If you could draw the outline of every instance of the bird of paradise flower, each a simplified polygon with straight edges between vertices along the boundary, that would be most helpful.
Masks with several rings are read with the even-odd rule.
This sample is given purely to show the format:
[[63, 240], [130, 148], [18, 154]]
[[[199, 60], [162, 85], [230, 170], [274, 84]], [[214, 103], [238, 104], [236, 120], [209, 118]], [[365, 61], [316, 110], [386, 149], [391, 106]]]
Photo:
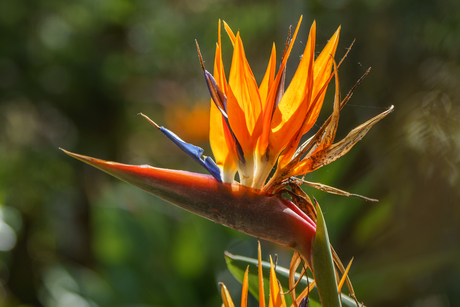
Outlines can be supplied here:
[[[182, 171], [156, 168], [146, 165], [137, 166], [105, 161], [65, 151], [69, 155], [196, 214], [247, 234], [294, 248], [302, 254], [314, 274], [314, 262], [319, 263], [319, 259], [312, 259], [318, 218], [316, 209], [308, 195], [299, 187], [304, 184], [332, 193], [369, 199], [318, 183], [308, 182], [295, 176], [302, 176], [334, 161], [344, 155], [369, 131], [372, 126], [391, 112], [394, 106], [354, 129], [343, 139], [334, 144], [340, 111], [352, 96], [354, 90], [369, 71], [358, 82], [342, 100], [340, 96], [338, 70], [341, 62], [337, 64], [334, 59], [339, 37], [340, 27], [333, 35], [319, 55], [315, 58], [316, 25], [313, 21], [301, 61], [287, 89], [285, 87], [286, 63], [289, 57], [301, 23], [301, 17], [292, 35], [290, 31], [279, 66], [276, 72], [276, 50], [274, 45], [263, 80], [258, 86], [245, 55], [240, 33], [235, 34], [224, 21], [224, 27], [233, 45], [233, 55], [228, 82], [225, 75], [222, 58], [221, 29], [220, 20], [213, 75], [206, 70], [197, 44], [201, 64], [211, 97], [210, 143], [216, 162], [209, 157], [203, 156], [203, 149], [185, 142], [168, 129], [161, 127], [144, 115], [149, 121], [187, 154], [206, 169], [212, 176]], [[332, 114], [311, 138], [300, 145], [301, 139], [315, 124], [324, 100], [327, 88], [331, 78], [335, 78], [335, 93]], [[331, 247], [335, 263], [343, 274], [345, 269]], [[235, 181], [235, 175], [238, 171], [240, 182]], [[268, 178], [274, 168], [274, 176]], [[347, 285], [351, 286], [347, 277]], [[285, 197], [287, 193], [291, 200]]]

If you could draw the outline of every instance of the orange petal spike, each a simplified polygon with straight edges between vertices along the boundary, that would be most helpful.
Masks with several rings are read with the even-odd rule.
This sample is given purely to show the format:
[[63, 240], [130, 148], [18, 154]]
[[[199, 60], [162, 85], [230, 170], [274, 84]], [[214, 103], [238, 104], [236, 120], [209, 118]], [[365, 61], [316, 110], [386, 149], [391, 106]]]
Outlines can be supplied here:
[[[336, 62], [332, 59], [334, 66], [334, 70], [335, 82], [336, 86], [335, 93], [333, 113], [331, 116], [330, 124], [326, 126], [320, 142], [314, 151], [319, 151], [329, 146], [333, 143], [338, 125], [339, 116], [340, 108], [340, 99], [339, 82], [337, 66]], [[307, 114], [304, 122], [302, 127], [296, 135], [292, 139], [279, 161], [278, 168], [283, 168], [286, 164], [290, 162], [292, 157], [294, 154], [302, 136], [303, 136], [303, 132], [306, 127], [311, 128], [314, 123], [317, 119], [312, 120], [313, 114], [318, 106], [312, 105]], [[323, 103], [318, 101], [320, 94], [314, 99], [314, 104], [318, 104], [320, 105]], [[326, 90], [327, 84], [325, 84], [322, 89], [321, 93]]]
[[225, 29], [231, 41], [233, 46], [234, 46], [236, 42], [236, 38], [233, 32], [229, 26], [225, 21], [223, 21]]
[[265, 307], [265, 296], [264, 291], [263, 272], [261, 254], [261, 249], [260, 240], [258, 243], [258, 268], [259, 288], [259, 307]]
[[338, 292], [341, 293], [341, 290], [347, 278], [349, 270], [353, 261], [353, 258], [352, 258], [349, 263], [338, 285]]
[[292, 80], [288, 88], [274, 112], [271, 124], [271, 131], [269, 141], [270, 150], [277, 156], [286, 146], [291, 139], [302, 126], [306, 113], [310, 105], [313, 83], [313, 66], [315, 41], [316, 23], [314, 22], [311, 27], [308, 41], [302, 59]]
[[305, 125], [301, 133], [302, 135], [308, 132], [314, 124], [318, 117], [323, 104], [324, 98], [326, 94], [326, 90], [322, 90], [323, 86], [329, 82], [331, 73], [332, 65], [332, 60], [335, 55], [339, 39], [340, 31], [341, 27], [339, 27], [333, 35], [323, 50], [315, 61], [314, 66], [314, 84], [313, 88], [312, 99], [318, 101], [312, 107], [313, 109], [309, 118], [308, 119], [308, 125]]
[[250, 145], [250, 132], [247, 125], [245, 115], [243, 108], [239, 105], [237, 97], [236, 97], [230, 84], [229, 85], [228, 89], [227, 104], [227, 110], [228, 118], [230, 126], [241, 146], [244, 153], [251, 154]]
[[211, 103], [210, 118], [210, 129], [209, 134], [210, 144], [217, 164], [221, 170], [222, 177], [222, 181], [228, 183], [233, 183], [235, 174], [237, 169], [234, 161], [238, 155], [237, 150], [229, 130], [222, 114], [212, 101]]
[[241, 303], [241, 307], [247, 307], [248, 291], [248, 282], [249, 284], [248, 277], [249, 265], [248, 265], [244, 275], [242, 288]]
[[[273, 264], [271, 254], [270, 256], [270, 262], [271, 266], [270, 268], [269, 287], [269, 296], [268, 307], [274, 307], [275, 305], [275, 293], [273, 290], [274, 285], [273, 284], [272, 280], [275, 273], [273, 268]], [[272, 272], [273, 270], [273, 274]]]
[[312, 97], [312, 103], [307, 113], [301, 129], [298, 134], [294, 136], [284, 153], [284, 155], [280, 161], [279, 167], [283, 167], [290, 161], [296, 150], [302, 136], [312, 128], [318, 117], [322, 107], [328, 84], [332, 78], [330, 71], [332, 67], [332, 58], [335, 54], [338, 42], [341, 27], [339, 27], [314, 63], [314, 81]]
[[[323, 124], [314, 136], [300, 146], [298, 150], [296, 150], [300, 140], [299, 136], [297, 136], [299, 139], [291, 142], [291, 145], [294, 151], [292, 152], [291, 157], [295, 150], [295, 155], [294, 159], [297, 160], [292, 162], [298, 163], [300, 158], [308, 151], [315, 150], [310, 146], [317, 146], [319, 143], [324, 132], [326, 128], [329, 124], [332, 118], [332, 114]], [[370, 71], [370, 67], [365, 73], [356, 83], [351, 89], [346, 96], [340, 103], [340, 110], [344, 107], [351, 97], [354, 91], [367, 75]], [[323, 87], [320, 92], [316, 97], [315, 100], [319, 98], [321, 91], [324, 91], [330, 81], [335, 75], [335, 73], [332, 73], [327, 82]], [[307, 114], [306, 118], [309, 118], [312, 110], [310, 109], [309, 113]], [[304, 126], [309, 124], [307, 120], [304, 122]], [[337, 66], [338, 68], [343, 60], [343, 57], [341, 61]], [[346, 56], [349, 51], [349, 48], [348, 50], [344, 57]], [[306, 131], [303, 127], [301, 131]]]
[[280, 289], [277, 279], [276, 274], [271, 256], [270, 257], [270, 294], [269, 307], [279, 307], [283, 305], [282, 302], [281, 296]]
[[236, 171], [236, 165], [233, 158], [236, 154], [236, 151], [233, 155], [232, 140], [225, 137], [231, 133], [225, 133], [225, 130], [228, 130], [222, 114], [218, 109], [213, 102], [211, 102], [210, 119], [210, 125], [209, 136], [211, 148], [215, 158], [217, 164], [221, 170], [222, 174], [222, 182], [233, 183], [234, 178]]
[[335, 77], [335, 95], [333, 108], [333, 112], [331, 118], [330, 124], [326, 127], [325, 131], [320, 143], [315, 151], [323, 150], [321, 149], [331, 146], [334, 140], [337, 131], [340, 113], [340, 93], [339, 80], [336, 61], [332, 59], [334, 65]]
[[263, 129], [262, 134], [260, 138], [259, 145], [259, 151], [263, 156], [268, 149], [269, 135], [271, 126], [271, 122], [273, 111], [276, 108], [275, 103], [276, 97], [278, 93], [278, 89], [283, 75], [287, 60], [288, 59], [297, 35], [302, 20], [302, 16], [301, 16], [297, 25], [296, 29], [289, 45], [286, 51], [276, 76], [275, 80], [269, 90], [269, 93], [266, 100], [266, 105], [263, 116]]
[[[315, 61], [315, 72], [314, 74], [316, 79], [326, 72], [330, 72], [323, 77], [325, 79], [329, 78], [331, 68], [332, 68], [331, 56], [334, 58], [338, 43], [341, 28], [340, 26], [336, 31], [331, 37], [326, 45], [320, 54]], [[324, 82], [318, 86], [320, 89]]]
[[218, 43], [216, 47], [216, 52], [214, 66], [214, 78], [216, 79], [217, 83], [226, 95], [227, 93], [227, 83], [225, 75], [224, 67], [222, 57], [221, 31], [221, 23], [219, 19], [218, 34]]
[[223, 302], [223, 305], [226, 307], [235, 307], [229, 292], [226, 286], [222, 283], [220, 283], [221, 287], [221, 294]]
[[238, 32], [236, 39], [229, 80], [229, 84], [227, 108], [230, 126], [241, 145], [244, 153], [252, 155], [256, 141], [261, 129], [261, 122], [259, 122], [261, 111], [261, 103], [257, 85], [255, 78], [247, 63], [242, 42]]
[[281, 285], [279, 284], [280, 295], [281, 299], [281, 303], [280, 307], [286, 307], [287, 305], [286, 306], [286, 301], [284, 295], [281, 294]]
[[316, 122], [322, 107], [327, 89], [329, 83], [334, 75], [330, 75], [329, 77], [323, 85], [319, 92], [312, 94], [312, 103], [305, 117], [304, 123], [300, 132], [301, 137], [310, 130]]
[[275, 77], [276, 63], [276, 51], [275, 44], [273, 44], [272, 50], [268, 65], [263, 79], [259, 88], [259, 91], [263, 108], [264, 109], [265, 109], [266, 101], [270, 87], [271, 87]]
[[[209, 135], [210, 143], [217, 165], [221, 168], [222, 174], [222, 180], [225, 182], [232, 183], [236, 172], [236, 165], [234, 161], [234, 156], [238, 156], [235, 149], [232, 138], [222, 114], [218, 109], [213, 101], [211, 99], [210, 120], [210, 128]], [[221, 43], [221, 22], [219, 19], [218, 34], [218, 42], [216, 46], [216, 51], [214, 65], [214, 78], [224, 94], [227, 94], [227, 85], [222, 58]]]
[[[315, 123], [322, 107], [328, 84], [332, 78], [330, 71], [332, 66], [333, 59], [332, 57], [335, 53], [337, 46], [340, 30], [340, 26], [331, 38], [326, 46], [314, 63], [314, 78], [313, 91], [311, 99], [311, 103], [307, 112], [301, 129], [293, 137], [286, 148], [279, 162], [278, 168], [281, 168], [290, 162], [298, 146], [303, 135], [311, 129]], [[328, 62], [326, 56], [330, 51]]]

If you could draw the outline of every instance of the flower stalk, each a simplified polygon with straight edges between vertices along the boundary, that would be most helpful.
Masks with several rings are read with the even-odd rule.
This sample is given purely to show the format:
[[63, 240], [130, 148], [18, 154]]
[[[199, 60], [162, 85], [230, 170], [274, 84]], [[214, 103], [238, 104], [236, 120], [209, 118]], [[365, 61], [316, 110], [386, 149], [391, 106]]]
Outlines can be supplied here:
[[323, 306], [332, 307], [340, 307], [342, 306], [337, 282], [335, 269], [326, 224], [321, 209], [315, 199], [315, 201], [317, 216], [317, 227], [312, 252], [312, 257], [313, 261], [312, 266], [320, 299]]

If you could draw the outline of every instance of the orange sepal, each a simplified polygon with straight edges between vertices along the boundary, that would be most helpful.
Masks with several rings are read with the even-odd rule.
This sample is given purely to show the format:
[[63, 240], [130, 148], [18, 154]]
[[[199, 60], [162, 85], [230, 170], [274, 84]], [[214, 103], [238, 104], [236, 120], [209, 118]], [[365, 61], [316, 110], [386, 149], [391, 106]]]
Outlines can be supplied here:
[[235, 153], [232, 147], [233, 143], [230, 133], [225, 133], [228, 129], [221, 113], [211, 100], [210, 121], [210, 127], [209, 134], [210, 144], [216, 163], [221, 169], [223, 182], [232, 183], [237, 169], [234, 160]]
[[222, 283], [221, 284], [221, 294], [223, 302], [223, 306], [226, 307], [235, 307], [230, 294], [226, 286]]
[[[224, 182], [233, 182], [234, 176], [236, 172], [236, 165], [234, 159], [236, 152], [233, 147], [233, 140], [229, 132], [222, 114], [211, 99], [210, 118], [210, 129], [209, 134], [210, 144], [217, 164], [222, 170], [222, 178]], [[216, 51], [214, 65], [214, 79], [224, 94], [227, 94], [227, 85], [222, 58], [221, 43], [221, 23], [219, 19], [218, 34], [218, 42], [216, 46]]]
[[214, 77], [217, 83], [221, 89], [224, 93], [225, 94], [227, 94], [227, 81], [225, 75], [224, 67], [222, 57], [222, 53], [221, 32], [221, 22], [219, 19], [218, 32], [218, 42], [216, 45], [216, 51], [214, 65]]
[[264, 289], [263, 272], [261, 254], [261, 249], [260, 240], [258, 243], [258, 276], [259, 296], [259, 307], [265, 307], [265, 298]]
[[223, 21], [224, 25], [224, 27], [232, 43], [232, 45], [234, 45], [236, 41], [236, 38], [233, 32], [229, 26], [225, 21]]
[[315, 41], [316, 23], [314, 22], [311, 27], [309, 36], [302, 59], [290, 84], [274, 112], [271, 124], [271, 131], [269, 141], [270, 149], [276, 157], [284, 148], [301, 127], [305, 118], [305, 115], [310, 106], [313, 83], [313, 66]]
[[271, 87], [275, 77], [276, 67], [276, 51], [275, 44], [273, 44], [272, 50], [268, 65], [263, 79], [259, 87], [259, 91], [262, 104], [262, 108], [265, 109], [267, 96], [268, 96], [268, 92]]
[[269, 135], [271, 128], [271, 122], [273, 111], [275, 108], [276, 99], [278, 91], [285, 67], [297, 35], [302, 20], [302, 16], [301, 16], [298, 23], [294, 33], [288, 47], [284, 55], [275, 79], [275, 80], [269, 90], [263, 114], [263, 128], [258, 147], [258, 150], [263, 156], [268, 148], [269, 139]]
[[321, 110], [328, 85], [331, 79], [331, 68], [333, 64], [333, 58], [337, 47], [340, 31], [340, 26], [333, 35], [323, 50], [314, 63], [314, 73], [313, 71], [314, 78], [313, 89], [311, 98], [311, 102], [305, 116], [302, 126], [296, 134], [292, 138], [286, 147], [279, 161], [278, 168], [282, 168], [288, 163], [289, 163], [295, 152], [303, 135], [311, 129], [315, 123]]
[[244, 275], [242, 288], [241, 301], [241, 307], [247, 307], [248, 292], [249, 286], [248, 274], [249, 270], [249, 265], [248, 265]]
[[279, 307], [286, 306], [286, 305], [282, 296], [280, 288], [276, 275], [273, 263], [271, 256], [270, 257], [270, 297], [268, 307]]
[[312, 96], [312, 100], [316, 101], [314, 105], [311, 106], [312, 110], [309, 111], [309, 116], [306, 120], [307, 124], [302, 127], [301, 135], [307, 133], [315, 123], [318, 117], [323, 104], [324, 99], [326, 94], [326, 90], [322, 87], [326, 87], [330, 80], [331, 71], [333, 64], [333, 58], [335, 55], [339, 39], [340, 31], [341, 27], [340, 26], [332, 36], [327, 44], [321, 53], [317, 58], [314, 63], [314, 82]]
[[261, 112], [261, 102], [256, 81], [246, 59], [242, 42], [238, 32], [237, 34], [234, 49], [228, 85], [227, 109], [230, 126], [241, 146], [245, 154], [252, 154], [261, 129], [261, 121], [259, 120]]

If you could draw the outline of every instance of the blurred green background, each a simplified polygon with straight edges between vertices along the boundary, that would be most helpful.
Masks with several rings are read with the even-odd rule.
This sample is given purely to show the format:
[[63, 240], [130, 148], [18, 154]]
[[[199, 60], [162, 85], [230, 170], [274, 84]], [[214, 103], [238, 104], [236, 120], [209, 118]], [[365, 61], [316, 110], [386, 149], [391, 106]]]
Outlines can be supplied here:
[[[322, 204], [332, 242], [345, 264], [355, 256], [350, 275], [359, 299], [369, 306], [460, 306], [460, 176], [460, 1], [451, 0], [428, 1], [336, 0], [286, 1], [175, 0], [74, 0], [1, 0], [0, 5], [0, 306], [221, 306], [218, 281], [225, 282], [236, 299], [241, 288], [225, 268], [223, 250], [255, 258], [257, 240], [187, 213], [63, 154], [58, 147], [108, 160], [203, 172], [199, 167], [137, 113], [145, 114], [211, 154], [207, 140], [209, 97], [197, 56], [194, 39], [198, 39], [208, 70], [212, 70], [219, 17], [241, 32], [248, 59], [260, 83], [273, 41], [281, 54], [290, 24], [295, 25], [302, 13], [305, 17], [288, 65], [288, 78], [292, 76], [305, 44], [311, 22], [317, 20], [317, 53], [340, 24], [342, 29], [337, 55], [340, 59], [354, 38], [356, 43], [340, 69], [341, 89], [343, 95], [370, 66], [372, 70], [341, 114], [338, 139], [350, 130], [393, 104], [396, 110], [380, 123], [344, 158], [307, 176], [307, 180], [331, 185], [348, 191], [380, 199], [379, 204], [306, 190]], [[266, 260], [269, 253], [279, 255], [279, 265], [288, 266], [291, 252], [262, 241]], [[229, 40], [223, 33], [224, 57], [228, 73], [232, 50]], [[328, 93], [319, 123], [331, 113], [332, 92]]]

